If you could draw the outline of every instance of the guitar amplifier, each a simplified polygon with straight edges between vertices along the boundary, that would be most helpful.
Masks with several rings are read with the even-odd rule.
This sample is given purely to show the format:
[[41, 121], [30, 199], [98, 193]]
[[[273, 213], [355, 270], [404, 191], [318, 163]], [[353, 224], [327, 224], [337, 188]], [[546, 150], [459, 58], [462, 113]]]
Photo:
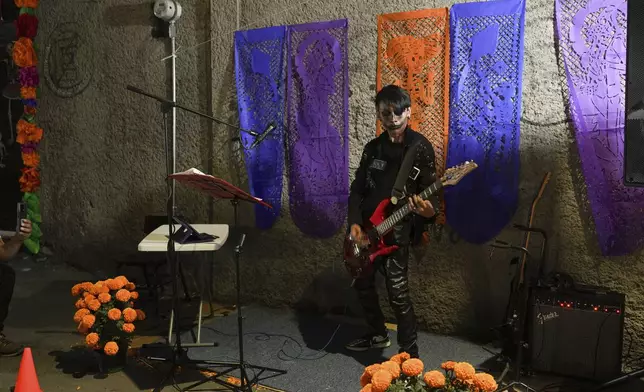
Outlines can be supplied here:
[[610, 379], [620, 375], [623, 341], [625, 295], [600, 288], [578, 285], [576, 289], [564, 289], [534, 288], [531, 294], [527, 323], [528, 342], [532, 369], [550, 373], [599, 381]]

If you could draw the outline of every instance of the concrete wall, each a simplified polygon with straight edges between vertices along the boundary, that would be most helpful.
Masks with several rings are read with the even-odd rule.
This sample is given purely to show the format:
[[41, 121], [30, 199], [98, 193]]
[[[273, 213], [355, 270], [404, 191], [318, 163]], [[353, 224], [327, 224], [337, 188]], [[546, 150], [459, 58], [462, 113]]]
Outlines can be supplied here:
[[[156, 103], [125, 91], [128, 83], [164, 95], [166, 70], [161, 59], [168, 53], [162, 41], [151, 38], [150, 4], [130, 5], [115, 1], [68, 1], [41, 4], [41, 25], [39, 43], [44, 49], [60, 24], [72, 21], [82, 41], [78, 70], [92, 75], [86, 90], [71, 98], [61, 98], [48, 86], [43, 87], [41, 115], [45, 130], [43, 153], [43, 205], [46, 237], [71, 262], [90, 268], [108, 268], [118, 254], [135, 250], [144, 214], [164, 211], [165, 195], [161, 119]], [[617, 258], [601, 257], [588, 213], [573, 133], [568, 127], [555, 51], [552, 0], [529, 0], [527, 9], [521, 150], [522, 165], [520, 206], [515, 221], [524, 223], [533, 196], [547, 170], [553, 174], [534, 223], [548, 230], [552, 240], [546, 269], [563, 269], [584, 283], [606, 285], [628, 294], [628, 305], [632, 315], [626, 323], [636, 336], [642, 334], [644, 317], [637, 313], [644, 291], [639, 278], [641, 254]], [[376, 45], [376, 14], [452, 5], [447, 1], [407, 1], [372, 2], [352, 0], [322, 2], [264, 1], [242, 1], [238, 10], [234, 0], [211, 2], [184, 1], [184, 15], [179, 24], [179, 99], [192, 107], [211, 112], [222, 120], [237, 121], [233, 72], [232, 35], [238, 18], [242, 29], [343, 18], [350, 19], [350, 119], [351, 167], [357, 167], [361, 147], [375, 134], [372, 100], [375, 93]], [[416, 254], [410, 270], [413, 296], [422, 325], [431, 330], [454, 333], [481, 333], [500, 321], [508, 291], [509, 255], [497, 250], [491, 257], [488, 247], [449, 242], [448, 231], [423, 254]], [[341, 233], [329, 241], [307, 238], [291, 223], [286, 202], [281, 217], [272, 229], [261, 233], [250, 228], [243, 264], [245, 298], [273, 305], [314, 305], [324, 310], [344, 304], [346, 298], [356, 309], [341, 262]], [[179, 113], [179, 170], [197, 166], [238, 184], [245, 185], [245, 173], [237, 146], [229, 142], [233, 130]], [[225, 202], [208, 203], [204, 197], [179, 187], [179, 205], [193, 220], [232, 223], [231, 207]], [[233, 265], [225, 249], [216, 259], [216, 292], [225, 299], [233, 295]], [[252, 208], [240, 208], [241, 225], [253, 226]], [[510, 230], [499, 235], [504, 240], [520, 242], [523, 236]], [[211, 38], [211, 43], [191, 47]], [[384, 310], [390, 311], [383, 296]]]

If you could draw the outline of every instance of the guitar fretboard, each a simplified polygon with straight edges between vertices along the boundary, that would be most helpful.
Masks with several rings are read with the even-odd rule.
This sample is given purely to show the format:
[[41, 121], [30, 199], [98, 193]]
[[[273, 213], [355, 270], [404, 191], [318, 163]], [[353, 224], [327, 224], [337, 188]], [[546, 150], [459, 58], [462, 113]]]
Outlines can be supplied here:
[[[403, 206], [397, 210], [386, 219], [375, 227], [380, 237], [388, 232], [406, 216], [411, 212], [411, 207], [408, 202]], [[440, 180], [437, 181], [421, 193], [418, 195], [424, 200], [426, 200], [435, 193], [441, 188], [442, 188], [442, 184]]]

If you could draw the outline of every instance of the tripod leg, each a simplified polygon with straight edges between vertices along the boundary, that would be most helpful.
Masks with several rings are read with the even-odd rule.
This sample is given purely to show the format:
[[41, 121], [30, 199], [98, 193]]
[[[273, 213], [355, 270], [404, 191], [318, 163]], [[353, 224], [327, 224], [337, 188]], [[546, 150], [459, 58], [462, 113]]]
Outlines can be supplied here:
[[172, 344], [172, 338], [174, 323], [174, 309], [172, 309], [169, 323], [168, 342], [170, 344]]
[[633, 378], [640, 378], [644, 376], [644, 368], [626, 374], [622, 376], [604, 383], [589, 392], [595, 392], [603, 390], [607, 388], [626, 381]]

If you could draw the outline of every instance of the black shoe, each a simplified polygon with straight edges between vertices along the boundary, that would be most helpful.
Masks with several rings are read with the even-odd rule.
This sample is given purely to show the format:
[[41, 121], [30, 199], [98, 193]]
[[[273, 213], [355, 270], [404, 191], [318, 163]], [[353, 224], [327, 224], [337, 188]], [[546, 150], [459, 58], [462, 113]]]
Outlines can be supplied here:
[[17, 356], [23, 353], [24, 347], [8, 340], [4, 334], [0, 333], [0, 357], [8, 357]]
[[378, 348], [386, 348], [390, 346], [391, 342], [388, 336], [374, 335], [367, 335], [363, 337], [355, 340], [346, 345], [345, 348], [352, 351], [365, 351], [369, 349]]
[[415, 343], [412, 347], [407, 350], [405, 350], [402, 348], [399, 349], [399, 353], [405, 352], [409, 354], [410, 356], [410, 358], [419, 358], [419, 350], [417, 345]]

